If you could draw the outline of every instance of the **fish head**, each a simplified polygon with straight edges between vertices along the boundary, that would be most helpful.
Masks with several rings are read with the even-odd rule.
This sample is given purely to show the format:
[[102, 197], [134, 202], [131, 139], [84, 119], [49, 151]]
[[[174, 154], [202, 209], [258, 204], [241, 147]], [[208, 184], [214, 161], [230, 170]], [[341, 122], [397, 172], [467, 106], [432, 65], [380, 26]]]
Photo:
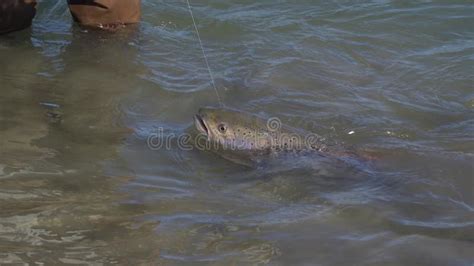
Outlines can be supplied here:
[[268, 130], [266, 126], [266, 121], [260, 118], [250, 114], [227, 108], [204, 107], [199, 109], [198, 113], [194, 117], [195, 126], [200, 133], [206, 136], [208, 140], [212, 142], [244, 149], [260, 149], [265, 148], [265, 145], [270, 144], [265, 140], [268, 140]]

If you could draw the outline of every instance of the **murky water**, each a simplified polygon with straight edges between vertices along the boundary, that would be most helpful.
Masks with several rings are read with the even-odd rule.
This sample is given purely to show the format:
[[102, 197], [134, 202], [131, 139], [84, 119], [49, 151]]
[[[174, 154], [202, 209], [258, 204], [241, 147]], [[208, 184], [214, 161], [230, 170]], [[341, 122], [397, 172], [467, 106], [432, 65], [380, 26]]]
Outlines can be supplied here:
[[185, 132], [192, 124], [192, 116], [200, 106], [217, 104], [185, 1], [156, 1], [144, 0], [142, 24], [114, 34], [81, 29], [73, 24], [64, 1], [42, 1], [32, 29], [0, 37], [0, 263], [173, 265], [180, 264], [227, 265], [232, 264], [317, 265], [472, 265], [474, 261], [474, 89], [474, 7], [471, 1], [375, 1], [357, 4], [350, 1], [192, 1], [194, 13], [221, 97], [225, 105], [249, 112], [280, 118], [284, 123], [315, 132], [332, 141], [373, 151], [379, 158], [377, 162], [355, 168], [331, 162], [314, 162], [304, 158], [260, 169], [251, 169], [231, 163], [211, 153], [181, 150], [172, 142], [169, 149], [149, 149], [147, 137], [161, 131], [167, 138]]

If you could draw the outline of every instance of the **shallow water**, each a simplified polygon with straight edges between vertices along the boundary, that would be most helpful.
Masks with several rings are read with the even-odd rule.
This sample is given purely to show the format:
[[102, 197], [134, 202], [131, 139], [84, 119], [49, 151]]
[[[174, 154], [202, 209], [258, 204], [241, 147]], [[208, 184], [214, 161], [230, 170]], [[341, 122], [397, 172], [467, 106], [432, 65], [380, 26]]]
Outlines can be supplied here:
[[197, 109], [217, 102], [185, 2], [143, 0], [142, 24], [112, 34], [83, 29], [73, 25], [64, 1], [42, 1], [32, 29], [0, 37], [0, 205], [0, 263], [173, 265], [178, 264], [228, 265], [234, 264], [311, 265], [472, 265], [474, 261], [474, 138], [474, 29], [474, 7], [470, 1], [375, 1], [355, 4], [351, 1], [192, 1], [194, 13], [220, 95], [225, 105], [245, 111], [281, 119], [285, 124], [315, 132], [331, 141], [372, 151], [379, 158], [376, 162], [356, 167], [302, 158], [261, 169], [251, 169], [234, 164], [211, 153], [181, 150], [173, 141], [169, 148], [151, 149], [147, 144], [148, 137], [161, 131], [168, 137], [186, 132]]

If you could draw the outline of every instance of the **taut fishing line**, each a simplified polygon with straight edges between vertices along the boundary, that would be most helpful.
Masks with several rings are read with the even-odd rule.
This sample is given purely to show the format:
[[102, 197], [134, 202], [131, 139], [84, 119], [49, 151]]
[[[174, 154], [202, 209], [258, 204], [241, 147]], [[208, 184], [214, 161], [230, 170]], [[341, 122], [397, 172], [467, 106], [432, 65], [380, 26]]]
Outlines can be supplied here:
[[221, 107], [223, 104], [220, 97], [216, 86], [214, 80], [212, 72], [206, 55], [205, 52], [202, 42], [193, 14], [191, 6], [189, 0], [186, 0], [187, 2], [189, 12], [191, 16], [192, 20], [198, 39], [202, 52], [206, 65], [208, 69], [209, 75], [219, 103]]

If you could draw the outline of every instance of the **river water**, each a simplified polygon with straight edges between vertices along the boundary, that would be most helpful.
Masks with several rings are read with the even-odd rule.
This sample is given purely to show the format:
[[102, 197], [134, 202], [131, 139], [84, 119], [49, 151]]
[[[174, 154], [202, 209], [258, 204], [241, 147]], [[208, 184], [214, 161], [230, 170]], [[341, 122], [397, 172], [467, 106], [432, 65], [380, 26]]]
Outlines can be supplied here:
[[[237, 165], [208, 152], [180, 149], [172, 140], [192, 125], [192, 117], [199, 107], [218, 104], [185, 1], [144, 1], [141, 25], [112, 33], [83, 29], [72, 23], [65, 1], [42, 1], [32, 28], [0, 37], [0, 264], [30, 264], [231, 265], [260, 264], [283, 265], [472, 265], [474, 261], [474, 7], [471, 1], [259, 1], [237, 0], [191, 2], [202, 40], [222, 102], [227, 106], [268, 117], [277, 117], [286, 124], [317, 133], [330, 141], [372, 152], [378, 160], [353, 167], [335, 162], [319, 162], [306, 158], [294, 158], [272, 167], [253, 169]], [[156, 133], [171, 139], [169, 147], [151, 148], [146, 141]]]

